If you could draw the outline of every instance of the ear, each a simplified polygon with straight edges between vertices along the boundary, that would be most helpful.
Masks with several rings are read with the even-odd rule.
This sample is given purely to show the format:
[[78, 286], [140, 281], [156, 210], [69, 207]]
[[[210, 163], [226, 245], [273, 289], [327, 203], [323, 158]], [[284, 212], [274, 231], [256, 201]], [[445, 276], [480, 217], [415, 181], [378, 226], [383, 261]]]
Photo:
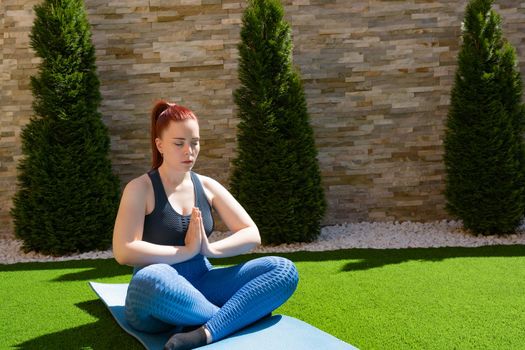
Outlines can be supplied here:
[[162, 147], [162, 140], [159, 138], [155, 138], [155, 143], [158, 151], [162, 154], [164, 153]]

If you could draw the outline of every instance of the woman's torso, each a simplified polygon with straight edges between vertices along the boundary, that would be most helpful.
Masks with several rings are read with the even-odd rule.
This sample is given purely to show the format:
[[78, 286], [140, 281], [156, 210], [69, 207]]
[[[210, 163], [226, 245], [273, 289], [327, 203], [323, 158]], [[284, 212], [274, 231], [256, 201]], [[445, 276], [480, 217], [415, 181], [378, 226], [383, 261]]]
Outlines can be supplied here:
[[[168, 245], [183, 246], [185, 237], [191, 217], [191, 215], [183, 215], [174, 210], [169, 201], [160, 176], [158, 169], [154, 169], [147, 173], [152, 185], [154, 196], [154, 210], [145, 216], [142, 240], [155, 244]], [[194, 205], [200, 209], [206, 234], [210, 236], [214, 227], [214, 223], [211, 210], [212, 208], [207, 198], [202, 184], [196, 173], [190, 172], [194, 193]]]

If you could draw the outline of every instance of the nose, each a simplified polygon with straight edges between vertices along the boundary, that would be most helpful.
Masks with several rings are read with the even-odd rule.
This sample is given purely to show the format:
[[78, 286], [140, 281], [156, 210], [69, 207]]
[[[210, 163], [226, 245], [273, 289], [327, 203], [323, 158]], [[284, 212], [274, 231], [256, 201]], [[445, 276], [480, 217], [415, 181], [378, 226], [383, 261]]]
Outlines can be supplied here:
[[190, 145], [188, 144], [187, 143], [184, 147], [184, 154], [191, 154], [192, 150]]

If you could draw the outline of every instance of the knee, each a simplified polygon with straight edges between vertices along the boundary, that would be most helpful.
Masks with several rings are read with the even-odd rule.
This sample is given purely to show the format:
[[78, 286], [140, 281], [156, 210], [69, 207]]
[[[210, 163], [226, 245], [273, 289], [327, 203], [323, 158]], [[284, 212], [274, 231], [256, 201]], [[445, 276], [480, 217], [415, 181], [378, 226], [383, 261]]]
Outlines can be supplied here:
[[157, 263], [159, 264], [152, 264], [144, 267], [137, 272], [134, 277], [137, 277], [143, 279], [152, 279], [163, 278], [167, 275], [171, 274], [174, 270], [174, 268], [167, 264]]
[[283, 287], [283, 288], [291, 290], [293, 292], [296, 288], [298, 284], [299, 279], [299, 275], [296, 267], [294, 263], [290, 260], [286, 258], [274, 256], [270, 256], [272, 257], [267, 257], [270, 263], [275, 274], [276, 283], [280, 283]]
[[152, 287], [161, 283], [167, 279], [172, 273], [173, 275], [174, 269], [170, 265], [164, 264], [153, 264], [145, 267], [136, 272], [132, 278], [130, 282], [130, 286], [145, 288]]

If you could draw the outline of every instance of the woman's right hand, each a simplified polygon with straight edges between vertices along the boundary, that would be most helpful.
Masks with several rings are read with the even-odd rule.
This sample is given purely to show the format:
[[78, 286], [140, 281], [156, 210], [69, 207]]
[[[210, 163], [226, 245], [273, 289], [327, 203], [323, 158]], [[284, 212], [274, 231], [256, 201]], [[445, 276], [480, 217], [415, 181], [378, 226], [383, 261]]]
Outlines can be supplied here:
[[185, 238], [185, 246], [189, 253], [193, 256], [199, 253], [201, 249], [202, 239], [202, 235], [201, 231], [203, 226], [202, 223], [202, 217], [200, 211], [197, 207], [192, 208], [192, 213], [188, 229]]

